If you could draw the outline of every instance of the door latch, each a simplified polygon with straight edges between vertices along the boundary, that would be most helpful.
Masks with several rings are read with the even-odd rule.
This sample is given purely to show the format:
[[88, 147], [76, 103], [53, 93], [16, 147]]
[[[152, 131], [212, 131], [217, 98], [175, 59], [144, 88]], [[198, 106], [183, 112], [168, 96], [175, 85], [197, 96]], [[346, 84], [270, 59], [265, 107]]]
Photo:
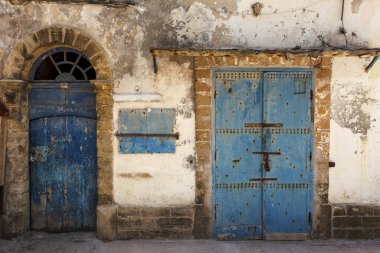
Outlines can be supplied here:
[[266, 172], [269, 172], [270, 171], [269, 160], [269, 155], [281, 155], [281, 152], [253, 152], [253, 154], [261, 154], [262, 156], [262, 165]]

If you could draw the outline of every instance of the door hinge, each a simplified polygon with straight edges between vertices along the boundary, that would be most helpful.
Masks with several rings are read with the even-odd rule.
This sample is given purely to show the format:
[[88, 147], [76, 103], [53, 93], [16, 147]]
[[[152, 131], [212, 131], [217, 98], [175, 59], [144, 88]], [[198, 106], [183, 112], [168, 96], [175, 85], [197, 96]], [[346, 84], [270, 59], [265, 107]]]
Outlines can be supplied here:
[[312, 159], [312, 152], [310, 150], [309, 155], [309, 160], [311, 163]]
[[217, 204], [214, 204], [214, 221], [218, 220], [217, 219]]
[[217, 156], [217, 151], [215, 149], [214, 154], [214, 158], [216, 162]]
[[311, 101], [310, 108], [310, 112], [311, 122], [314, 122], [314, 106], [313, 99], [314, 97], [313, 90], [310, 90], [310, 103]]
[[215, 99], [217, 94], [216, 89], [214, 92], [214, 99]]
[[309, 212], [308, 215], [308, 223], [310, 227], [312, 224], [312, 219], [311, 212]]

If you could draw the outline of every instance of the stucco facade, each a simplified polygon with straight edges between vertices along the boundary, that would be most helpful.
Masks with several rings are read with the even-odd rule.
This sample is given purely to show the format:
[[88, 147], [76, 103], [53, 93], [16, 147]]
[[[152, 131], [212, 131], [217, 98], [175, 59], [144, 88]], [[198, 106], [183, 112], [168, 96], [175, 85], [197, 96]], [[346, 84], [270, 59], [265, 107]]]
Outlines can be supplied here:
[[[263, 6], [258, 16], [253, 15], [252, 1], [205, 0], [193, 1], [135, 1], [134, 4], [116, 7], [97, 4], [53, 2], [29, 2], [0, 0], [0, 81], [1, 99], [9, 108], [7, 153], [1, 227], [2, 236], [17, 236], [30, 229], [28, 97], [31, 66], [39, 56], [51, 48], [66, 47], [78, 50], [88, 57], [98, 76], [92, 83], [96, 86], [98, 179], [97, 233], [102, 239], [146, 238], [210, 238], [212, 234], [212, 139], [213, 89], [212, 70], [217, 67], [262, 68], [308, 68], [314, 70], [314, 191], [313, 238], [379, 238], [380, 199], [377, 193], [380, 189], [377, 152], [379, 127], [378, 87], [380, 66], [376, 63], [366, 74], [365, 69], [379, 50], [356, 51], [356, 49], [371, 49], [380, 47], [380, 33], [377, 28], [380, 18], [380, 6], [376, 0], [290, 1], [271, 0], [262, 2]], [[174, 154], [123, 154], [119, 149], [119, 111], [126, 109], [149, 109], [172, 108], [176, 110], [173, 131], [178, 134]], [[329, 162], [335, 162], [335, 168], [329, 168]]]

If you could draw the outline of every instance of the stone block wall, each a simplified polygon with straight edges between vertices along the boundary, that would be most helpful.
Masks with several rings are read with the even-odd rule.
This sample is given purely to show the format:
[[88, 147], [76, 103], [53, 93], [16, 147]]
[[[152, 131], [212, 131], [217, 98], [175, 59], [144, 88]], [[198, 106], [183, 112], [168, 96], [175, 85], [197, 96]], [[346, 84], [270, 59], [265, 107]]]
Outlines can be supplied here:
[[8, 119], [6, 152], [5, 179], [3, 205], [3, 215], [1, 216], [3, 233], [4, 236], [10, 238], [21, 234], [29, 229], [29, 212], [30, 208], [29, 203], [29, 140], [28, 129], [29, 123], [28, 116], [27, 83], [20, 81], [0, 81], [0, 98], [9, 109], [9, 115]]
[[169, 238], [173, 239], [182, 238], [192, 238], [193, 230], [193, 206], [169, 207], [141, 207], [143, 208], [135, 207], [127, 207], [119, 206], [117, 209], [117, 219], [116, 223], [117, 231], [117, 239], [152, 239]]
[[333, 238], [340, 239], [376, 239], [380, 238], [380, 206], [370, 205], [339, 204], [335, 204], [331, 206], [333, 211], [332, 222], [332, 234]]

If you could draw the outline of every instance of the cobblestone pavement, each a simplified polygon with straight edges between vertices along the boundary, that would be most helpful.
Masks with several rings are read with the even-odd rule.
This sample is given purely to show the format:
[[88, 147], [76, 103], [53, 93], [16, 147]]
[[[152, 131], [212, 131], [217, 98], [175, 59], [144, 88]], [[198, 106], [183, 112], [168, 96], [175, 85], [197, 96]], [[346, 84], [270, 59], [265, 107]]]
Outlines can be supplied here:
[[35, 232], [29, 232], [19, 239], [10, 241], [6, 240], [0, 240], [0, 253], [6, 252], [7, 253], [26, 252], [35, 253], [60, 253], [73, 252], [88, 253], [86, 252], [106, 253], [110, 252], [115, 253], [119, 252], [128, 253], [176, 253], [180, 252], [189, 253], [236, 253], [240, 252], [253, 253], [328, 253], [336, 252], [355, 253], [380, 253], [380, 240], [360, 241], [327, 240], [299, 241], [239, 241], [231, 242], [207, 240], [136, 240], [105, 242], [97, 240], [94, 233], [85, 232], [81, 232], [58, 234], [54, 234]]

